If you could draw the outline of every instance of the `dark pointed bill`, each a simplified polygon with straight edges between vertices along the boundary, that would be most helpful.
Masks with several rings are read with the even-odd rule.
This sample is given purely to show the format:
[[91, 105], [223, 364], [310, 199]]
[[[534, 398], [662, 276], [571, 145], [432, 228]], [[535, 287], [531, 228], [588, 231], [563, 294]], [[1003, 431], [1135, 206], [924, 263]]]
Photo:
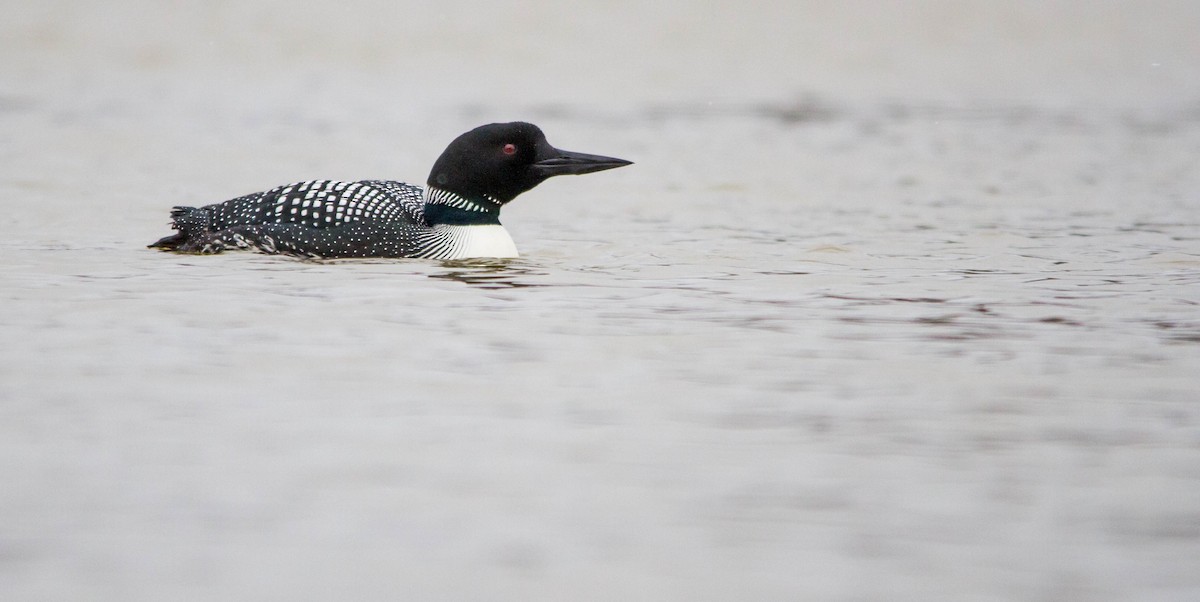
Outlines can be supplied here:
[[630, 165], [631, 161], [610, 157], [567, 151], [558, 150], [558, 156], [536, 162], [532, 166], [533, 171], [543, 177], [548, 177], [560, 175], [580, 175]]

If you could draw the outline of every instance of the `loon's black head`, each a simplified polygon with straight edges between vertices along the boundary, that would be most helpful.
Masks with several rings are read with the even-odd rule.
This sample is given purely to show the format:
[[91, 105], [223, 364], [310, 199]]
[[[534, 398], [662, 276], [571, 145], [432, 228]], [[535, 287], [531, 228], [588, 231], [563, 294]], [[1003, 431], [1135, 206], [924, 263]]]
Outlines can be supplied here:
[[609, 157], [559, 150], [549, 144], [541, 130], [535, 125], [522, 122], [483, 125], [463, 134], [453, 141], [434, 164], [428, 180], [428, 185], [474, 199], [488, 199], [503, 205], [552, 176], [572, 174], [584, 174], [629, 165], [630, 161]]

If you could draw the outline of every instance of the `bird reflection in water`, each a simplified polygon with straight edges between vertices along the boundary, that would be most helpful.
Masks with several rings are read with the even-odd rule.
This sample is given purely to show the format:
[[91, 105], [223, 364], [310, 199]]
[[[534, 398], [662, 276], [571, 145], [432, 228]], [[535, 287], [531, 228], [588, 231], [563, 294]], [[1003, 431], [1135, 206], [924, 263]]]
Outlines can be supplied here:
[[544, 276], [546, 272], [537, 270], [519, 260], [511, 259], [479, 258], [445, 261], [441, 263], [445, 271], [428, 275], [430, 278], [456, 281], [479, 288], [490, 289], [523, 288], [545, 285], [527, 282], [530, 276]]

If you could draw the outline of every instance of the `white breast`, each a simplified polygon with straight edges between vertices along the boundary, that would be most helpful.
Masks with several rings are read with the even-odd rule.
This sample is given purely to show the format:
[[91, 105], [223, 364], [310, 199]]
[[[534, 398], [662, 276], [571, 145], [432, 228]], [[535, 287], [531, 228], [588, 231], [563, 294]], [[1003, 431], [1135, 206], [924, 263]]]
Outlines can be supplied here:
[[519, 256], [513, 240], [502, 225], [440, 225], [433, 227], [452, 241], [445, 255], [439, 254], [438, 259], [489, 258], [514, 258]]

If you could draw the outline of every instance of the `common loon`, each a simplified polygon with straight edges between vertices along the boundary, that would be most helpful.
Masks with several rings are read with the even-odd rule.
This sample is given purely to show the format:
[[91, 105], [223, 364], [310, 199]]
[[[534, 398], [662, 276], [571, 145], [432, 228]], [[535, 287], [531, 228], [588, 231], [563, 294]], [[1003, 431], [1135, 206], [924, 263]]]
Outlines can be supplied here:
[[522, 122], [482, 125], [455, 138], [434, 164], [425, 188], [399, 182], [376, 180], [349, 182], [322, 180], [299, 182], [201, 207], [176, 207], [171, 211], [172, 227], [179, 231], [148, 246], [175, 252], [208, 254], [238, 248], [316, 258], [393, 257], [452, 259], [479, 257], [517, 257], [516, 247], [498, 219], [502, 206], [552, 176], [589, 173], [632, 164], [622, 159], [560, 150], [551, 146], [538, 126]]

